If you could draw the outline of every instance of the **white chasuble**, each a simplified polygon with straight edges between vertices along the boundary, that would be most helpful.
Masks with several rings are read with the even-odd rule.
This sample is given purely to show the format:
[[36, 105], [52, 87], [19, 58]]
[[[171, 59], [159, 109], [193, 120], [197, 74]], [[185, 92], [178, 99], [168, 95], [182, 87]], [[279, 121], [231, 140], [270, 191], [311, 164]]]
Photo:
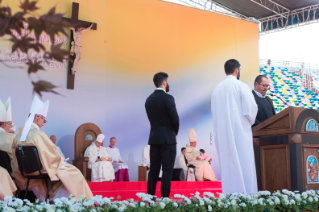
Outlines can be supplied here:
[[[112, 158], [112, 163], [114, 170], [115, 174], [119, 169], [129, 169], [129, 168], [126, 163], [124, 163], [121, 157], [120, 153], [118, 148], [114, 147], [113, 148], [109, 147], [106, 147], [107, 150], [110, 154]], [[119, 161], [122, 161], [123, 163], [119, 163]]]
[[216, 147], [218, 152], [220, 164], [223, 194], [238, 193], [251, 194], [257, 192], [257, 184], [254, 155], [253, 144], [252, 130], [251, 126], [254, 124], [258, 108], [251, 90], [246, 84], [238, 80], [232, 76], [227, 76], [223, 81], [216, 86], [212, 94], [211, 101], [211, 109], [213, 121], [213, 134]]
[[3, 200], [5, 196], [10, 196], [12, 197], [14, 192], [17, 190], [16, 186], [13, 181], [10, 175], [7, 171], [7, 170], [1, 167], [0, 168], [0, 200]]
[[91, 170], [91, 182], [96, 182], [111, 181], [115, 179], [114, 170], [111, 162], [109, 161], [101, 161], [97, 162], [95, 161], [99, 158], [98, 157], [107, 159], [112, 157], [108, 152], [105, 147], [102, 146], [98, 147], [94, 144], [96, 143], [94, 141], [86, 150], [84, 155], [85, 157], [89, 157], [88, 168], [92, 169]]
[[200, 157], [200, 153], [198, 149], [195, 147], [190, 146], [192, 145], [187, 144], [186, 147], [186, 153], [185, 155], [187, 160], [189, 164], [191, 164], [195, 166], [196, 173], [195, 173], [197, 181], [202, 181], [206, 180], [213, 181], [217, 181], [217, 179], [212, 169], [210, 164], [205, 160], [197, 160], [197, 157]]
[[187, 180], [188, 181], [195, 181], [195, 177], [194, 174], [193, 169], [189, 169], [188, 173], [187, 173], [187, 166], [186, 164], [185, 157], [183, 154], [179, 156], [176, 159], [175, 168], [182, 168], [184, 172], [185, 179], [186, 181], [186, 174], [189, 174], [188, 175]]

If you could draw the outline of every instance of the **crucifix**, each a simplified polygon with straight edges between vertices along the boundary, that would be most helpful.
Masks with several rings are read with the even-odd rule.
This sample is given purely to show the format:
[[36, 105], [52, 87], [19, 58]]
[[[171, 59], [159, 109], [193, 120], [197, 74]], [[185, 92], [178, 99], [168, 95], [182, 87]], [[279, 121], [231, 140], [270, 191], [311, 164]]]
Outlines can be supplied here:
[[70, 52], [69, 58], [67, 82], [67, 89], [69, 89], [73, 90], [74, 88], [74, 82], [75, 78], [76, 66], [79, 61], [81, 57], [81, 47], [82, 33], [88, 30], [95, 30], [97, 29], [97, 25], [98, 24], [89, 22], [78, 20], [79, 8], [79, 3], [72, 2], [72, 16], [71, 18], [67, 18], [63, 17], [62, 20], [68, 22], [72, 24], [73, 28], [71, 28], [70, 39], [70, 44], [69, 48]]

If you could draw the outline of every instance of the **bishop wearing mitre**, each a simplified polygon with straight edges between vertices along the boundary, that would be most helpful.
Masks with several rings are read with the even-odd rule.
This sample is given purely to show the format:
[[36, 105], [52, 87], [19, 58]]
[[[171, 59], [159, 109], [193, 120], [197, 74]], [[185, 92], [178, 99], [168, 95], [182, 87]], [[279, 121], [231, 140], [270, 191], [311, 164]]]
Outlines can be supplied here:
[[[33, 100], [29, 116], [24, 126], [16, 136], [13, 143], [13, 152], [18, 145], [27, 146], [36, 146], [39, 154], [40, 160], [42, 164], [42, 173], [47, 173], [52, 181], [51, 186], [49, 191], [50, 199], [62, 197], [67, 197], [71, 194], [75, 195], [75, 198], [79, 198], [83, 195], [90, 199], [94, 196], [93, 195], [85, 179], [80, 171], [75, 167], [65, 162], [56, 150], [56, 147], [49, 138], [41, 129], [47, 121], [46, 119], [49, 105], [49, 101], [43, 102], [36, 95]], [[38, 198], [36, 190], [38, 190], [42, 197], [39, 200], [44, 199], [46, 188], [44, 179], [36, 179], [35, 182], [37, 189], [33, 191]], [[22, 190], [26, 188], [27, 179], [22, 176], [17, 170], [15, 166], [14, 175], [17, 175], [16, 179], [19, 186]], [[30, 183], [29, 187], [34, 186]]]
[[128, 170], [129, 168], [126, 163], [124, 163], [121, 157], [119, 149], [116, 147], [115, 146], [117, 141], [115, 137], [112, 137], [110, 140], [110, 145], [107, 147], [106, 148], [112, 157], [112, 163], [115, 174], [115, 181], [119, 182], [120, 181], [129, 181], [129, 175]]
[[13, 157], [12, 152], [12, 146], [13, 140], [15, 136], [13, 129], [14, 126], [12, 122], [11, 105], [11, 101], [10, 96], [4, 105], [0, 99], [0, 151], [3, 151], [7, 153], [9, 157], [11, 162]]
[[[9, 98], [4, 105], [0, 99], [0, 151], [4, 151], [5, 152], [9, 155], [10, 161], [11, 162], [13, 156], [12, 155], [12, 150], [11, 148], [13, 140], [15, 136], [12, 128], [13, 126], [12, 122], [11, 105], [11, 101], [9, 96]], [[13, 181], [10, 173], [5, 169], [1, 167], [0, 168], [0, 201], [1, 199], [2, 201], [5, 196], [13, 196], [13, 192], [17, 190], [16, 186]]]
[[193, 128], [191, 128], [189, 132], [189, 141], [190, 143], [186, 145], [186, 153], [185, 155], [187, 160], [189, 164], [191, 164], [195, 166], [196, 176], [197, 181], [205, 181], [203, 180], [212, 181], [217, 181], [217, 179], [210, 165], [207, 160], [201, 160], [200, 157], [200, 151], [196, 148], [197, 142], [196, 134]]
[[111, 182], [115, 179], [114, 170], [112, 164], [112, 156], [110, 155], [105, 147], [103, 147], [103, 141], [105, 137], [103, 134], [99, 134], [96, 139], [86, 150], [84, 155], [85, 157], [89, 157], [88, 168], [91, 169], [91, 182]]

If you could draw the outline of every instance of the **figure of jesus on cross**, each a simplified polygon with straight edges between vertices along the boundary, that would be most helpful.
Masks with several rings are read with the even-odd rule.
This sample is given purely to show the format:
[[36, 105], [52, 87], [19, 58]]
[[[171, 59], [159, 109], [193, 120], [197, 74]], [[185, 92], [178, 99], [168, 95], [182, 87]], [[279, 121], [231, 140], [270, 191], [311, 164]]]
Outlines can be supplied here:
[[[74, 28], [73, 27], [69, 28], [73, 31], [73, 38], [74, 42], [73, 46], [74, 48], [74, 52], [72, 51], [69, 53], [74, 53], [75, 55], [75, 59], [73, 65], [71, 69], [72, 70], [72, 74], [74, 75], [76, 71], [76, 67], [78, 63], [81, 58], [81, 47], [82, 36], [83, 32], [87, 31], [91, 29], [93, 25], [93, 23], [87, 28], [78, 27]], [[71, 49], [73, 49], [72, 47]]]

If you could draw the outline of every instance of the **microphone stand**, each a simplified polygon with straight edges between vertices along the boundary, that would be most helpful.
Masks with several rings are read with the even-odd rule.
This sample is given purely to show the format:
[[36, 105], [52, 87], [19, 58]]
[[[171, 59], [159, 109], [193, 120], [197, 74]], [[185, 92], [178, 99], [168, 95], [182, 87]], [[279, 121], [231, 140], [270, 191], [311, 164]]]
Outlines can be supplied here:
[[289, 107], [288, 103], [281, 98], [275, 94], [270, 93], [272, 94], [269, 95], [276, 97], [276, 98], [281, 100], [284, 104], [285, 105]]

